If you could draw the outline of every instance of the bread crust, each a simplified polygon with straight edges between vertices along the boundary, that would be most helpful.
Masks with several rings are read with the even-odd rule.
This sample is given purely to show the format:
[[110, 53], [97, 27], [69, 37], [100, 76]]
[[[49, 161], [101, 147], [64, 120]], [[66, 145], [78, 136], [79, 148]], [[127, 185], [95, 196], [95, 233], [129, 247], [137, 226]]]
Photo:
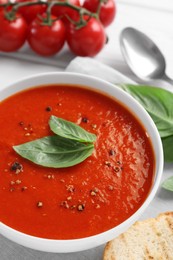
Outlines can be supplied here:
[[152, 218], [142, 221], [138, 221], [131, 226], [128, 230], [106, 244], [103, 256], [103, 260], [173, 260], [173, 212], [167, 212], [159, 214], [156, 218]]

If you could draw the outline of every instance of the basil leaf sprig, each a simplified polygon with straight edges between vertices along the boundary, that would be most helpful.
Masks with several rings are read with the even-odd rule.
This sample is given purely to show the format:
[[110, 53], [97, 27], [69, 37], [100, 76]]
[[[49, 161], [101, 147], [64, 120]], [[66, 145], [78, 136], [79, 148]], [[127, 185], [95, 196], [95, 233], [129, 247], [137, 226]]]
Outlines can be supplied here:
[[65, 120], [61, 118], [56, 117], [52, 115], [49, 122], [50, 127], [52, 131], [56, 134], [65, 138], [78, 141], [83, 143], [91, 143], [95, 141], [96, 139], [96, 135], [88, 132], [79, 126], [69, 121]]
[[36, 164], [41, 165], [46, 167], [59, 168], [63, 168], [72, 166], [78, 164], [83, 161], [89, 156], [92, 154], [94, 146], [93, 144], [86, 145], [82, 143], [68, 139], [57, 136], [48, 136], [43, 138], [20, 145], [16, 146], [13, 147], [15, 151], [23, 157], [35, 163]]
[[163, 188], [170, 191], [173, 191], [173, 176], [169, 178], [164, 181], [162, 185]]
[[123, 89], [135, 98], [147, 111], [150, 115], [154, 121], [157, 127], [161, 137], [163, 137], [163, 138], [168, 136], [173, 135], [173, 93], [163, 89], [149, 86], [124, 85], [122, 85]]
[[164, 89], [159, 88], [155, 87], [139, 85], [134, 85], [124, 84], [120, 87], [127, 92], [137, 100], [146, 110], [150, 115], [155, 123], [160, 135], [162, 141], [164, 153], [164, 160], [167, 162], [173, 162], [173, 93]]
[[52, 115], [49, 121], [49, 125], [51, 129], [56, 135], [52, 136], [48, 136], [16, 146], [13, 146], [13, 149], [21, 156], [31, 161], [36, 164], [46, 167], [59, 168], [64, 168], [68, 167], [73, 166], [80, 163], [93, 154], [94, 146], [93, 142], [96, 140], [96, 135], [90, 133], [85, 130], [79, 126], [78, 126], [73, 123], [57, 117], [53, 116]]

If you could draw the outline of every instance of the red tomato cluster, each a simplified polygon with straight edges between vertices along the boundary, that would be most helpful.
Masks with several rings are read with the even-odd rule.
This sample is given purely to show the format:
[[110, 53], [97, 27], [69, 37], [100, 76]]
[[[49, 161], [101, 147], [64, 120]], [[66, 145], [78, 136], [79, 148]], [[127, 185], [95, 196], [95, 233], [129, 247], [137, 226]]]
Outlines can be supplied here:
[[[5, 12], [1, 6], [0, 11], [0, 51], [10, 52], [18, 50], [27, 41], [33, 51], [40, 55], [47, 56], [54, 55], [60, 51], [66, 42], [73, 53], [79, 56], [95, 56], [103, 47], [106, 42], [106, 36], [104, 27], [110, 25], [116, 13], [116, 8], [114, 0], [108, 0], [104, 5], [102, 2], [98, 19], [84, 15], [83, 20], [86, 21], [86, 25], [81, 28], [76, 28], [75, 24], [70, 21], [80, 21], [79, 12], [69, 7], [56, 5], [52, 7], [51, 14], [51, 24], [45, 23], [47, 16], [46, 12], [47, 8], [47, 4], [37, 4], [19, 7], [14, 19], [9, 19], [9, 12]], [[96, 12], [100, 0], [85, 0], [82, 6], [80, 4], [80, 0], [69, 0], [70, 3], [76, 6], [83, 7], [92, 12]], [[29, 0], [16, 0], [17, 3], [25, 2]], [[5, 3], [9, 0], [0, 0], [0, 3]], [[30, 2], [35, 2], [38, 0], [30, 0]], [[8, 7], [8, 11], [10, 11], [12, 7]], [[63, 2], [65, 0], [58, 0]]]

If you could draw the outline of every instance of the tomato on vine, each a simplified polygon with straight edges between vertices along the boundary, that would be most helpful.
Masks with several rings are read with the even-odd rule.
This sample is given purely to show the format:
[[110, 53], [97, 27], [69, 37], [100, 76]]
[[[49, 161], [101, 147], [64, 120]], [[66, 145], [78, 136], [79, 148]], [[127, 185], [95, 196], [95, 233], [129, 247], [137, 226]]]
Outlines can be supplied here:
[[[0, 4], [5, 4], [9, 1], [6, 0], [0, 0]], [[2, 7], [0, 7], [0, 12], [4, 10], [4, 8]]]
[[[84, 0], [83, 8], [80, 4], [80, 0], [60, 0], [56, 1], [52, 0], [47, 0], [43, 1], [37, 0], [14, 0], [10, 2], [9, 0], [0, 0], [0, 49], [3, 51], [14, 51], [20, 48], [24, 44], [26, 37], [26, 30], [27, 32], [27, 40], [32, 50], [41, 55], [46, 56], [53, 55], [60, 51], [64, 44], [67, 37], [67, 42], [70, 49], [74, 54], [81, 56], [95, 56], [100, 52], [106, 42], [106, 37], [103, 25], [106, 26], [112, 22], [116, 12], [116, 8], [114, 0]], [[28, 24], [28, 32], [27, 29], [27, 22]]]
[[[25, 6], [19, 7], [18, 12], [19, 13], [24, 17], [28, 24], [30, 24], [37, 16], [38, 15], [44, 13], [46, 10], [46, 5], [40, 4], [36, 5]], [[19, 3], [29, 2], [27, 1], [29, 0], [17, 0], [14, 2]], [[35, 2], [38, 0], [30, 0], [30, 2]]]
[[85, 16], [85, 19], [89, 19], [86, 24], [86, 25], [79, 29], [76, 29], [75, 25], [71, 24], [71, 25], [68, 30], [67, 37], [67, 42], [69, 46], [69, 47], [73, 53], [79, 56], [94, 56], [100, 52], [106, 42], [106, 35], [103, 27], [101, 23], [96, 18], [90, 17], [92, 18], [86, 18]]
[[27, 35], [27, 31], [28, 27], [26, 22], [25, 19], [17, 14], [16, 14], [14, 18], [11, 18], [11, 20], [8, 20], [5, 15], [5, 12], [0, 12], [0, 50], [6, 52], [10, 52], [18, 50], [21, 46], [22, 47], [25, 42]]
[[[99, 16], [100, 20], [105, 27], [111, 24], [114, 19], [114, 18], [116, 14], [116, 7], [115, 0], [106, 0], [101, 3], [101, 4]], [[92, 12], [96, 12], [98, 8], [100, 0], [85, 0], [83, 4], [83, 7]]]
[[[77, 11], [71, 8], [66, 6], [62, 6], [54, 5], [52, 9], [52, 14], [59, 18], [60, 18], [64, 21], [63, 22], [67, 23], [69, 22], [67, 17], [76, 21], [79, 19], [79, 15]], [[69, 0], [69, 3], [76, 6], [80, 7], [80, 1], [78, 0]], [[65, 0], [60, 0], [61, 2], [65, 2]]]
[[28, 42], [32, 50], [39, 54], [40, 55], [46, 56], [50, 56], [55, 54], [60, 51], [63, 46], [65, 42], [66, 36], [66, 29], [64, 23], [60, 20], [56, 20], [56, 17], [52, 16], [49, 18], [52, 19], [48, 21], [46, 16], [44, 15], [43, 14], [42, 19], [39, 17], [34, 19], [29, 26], [28, 33]]
[[[8, 4], [8, 0], [0, 0], [0, 4]], [[7, 9], [7, 11], [11, 10], [12, 7], [10, 5]], [[5, 10], [4, 9], [3, 7], [0, 7], [0, 12]]]

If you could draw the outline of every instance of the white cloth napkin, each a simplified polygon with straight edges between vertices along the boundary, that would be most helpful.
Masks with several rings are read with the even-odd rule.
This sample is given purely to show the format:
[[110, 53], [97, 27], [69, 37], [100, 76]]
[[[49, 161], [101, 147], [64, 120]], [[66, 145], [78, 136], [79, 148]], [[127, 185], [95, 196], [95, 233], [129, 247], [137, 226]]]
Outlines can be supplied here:
[[78, 57], [74, 59], [73, 59], [66, 68], [65, 71], [72, 72], [74, 72], [84, 74], [95, 76], [102, 79], [106, 80], [112, 83], [117, 84], [127, 83], [136, 84], [136, 83], [116, 70], [94, 59], [90, 58], [84, 58]]
[[[106, 80], [114, 84], [121, 84], [123, 83], [128, 84], [126, 83], [133, 84], [137, 84], [137, 83], [124, 75], [118, 71], [114, 69], [109, 66], [102, 63], [101, 62], [91, 58], [84, 58], [78, 57], [74, 59], [73, 59], [66, 68], [65, 71], [78, 73], [90, 75]], [[162, 80], [155, 80], [153, 81], [144, 82], [138, 83], [140, 84], [149, 85], [163, 88], [172, 92], [173, 91], [173, 87], [168, 83]]]

